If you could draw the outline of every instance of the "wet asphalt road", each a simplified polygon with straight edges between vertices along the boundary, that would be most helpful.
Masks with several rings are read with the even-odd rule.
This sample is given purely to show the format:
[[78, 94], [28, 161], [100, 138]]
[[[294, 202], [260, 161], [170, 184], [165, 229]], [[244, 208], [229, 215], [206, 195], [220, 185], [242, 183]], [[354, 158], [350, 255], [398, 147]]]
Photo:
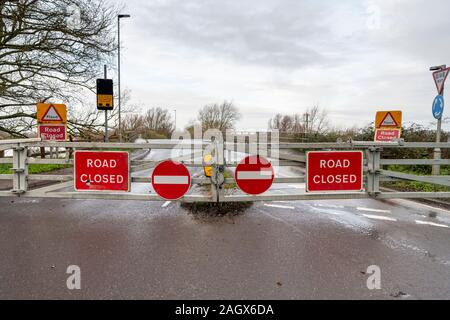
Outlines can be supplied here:
[[[0, 202], [0, 299], [29, 298], [78, 298], [208, 299], [308, 299], [312, 298], [375, 299], [380, 298], [405, 299], [450, 298], [450, 229], [443, 226], [450, 225], [450, 214], [441, 212], [436, 219], [427, 217], [430, 210], [426, 207], [411, 208], [401, 206], [409, 203], [380, 202], [372, 200], [321, 201], [278, 203], [257, 203], [239, 215], [220, 217], [190, 214], [173, 202], [163, 207], [161, 202], [95, 201], [2, 198]], [[66, 267], [77, 264], [81, 269], [81, 290], [69, 291], [66, 286]], [[369, 265], [378, 265], [381, 269], [381, 290], [367, 290], [366, 283], [368, 275], [364, 273]], [[440, 226], [420, 224], [415, 221], [432, 221]], [[373, 216], [387, 217], [391, 220], [377, 220]], [[387, 211], [374, 212], [364, 211], [370, 208]]]
[[[450, 299], [450, 212], [405, 200], [385, 201], [367, 200], [260, 202], [236, 215], [192, 214], [174, 202], [117, 201], [14, 198], [0, 198], [0, 299], [36, 298], [53, 299], [329, 299]], [[68, 290], [66, 285], [68, 265], [78, 265], [81, 269], [81, 290]], [[369, 290], [366, 285], [367, 277], [366, 270], [372, 264], [381, 268], [381, 290]], [[274, 192], [290, 192], [303, 189], [304, 185], [283, 184], [276, 187]], [[148, 185], [132, 185], [135, 191], [148, 192]], [[429, 213], [438, 214], [433, 218]]]

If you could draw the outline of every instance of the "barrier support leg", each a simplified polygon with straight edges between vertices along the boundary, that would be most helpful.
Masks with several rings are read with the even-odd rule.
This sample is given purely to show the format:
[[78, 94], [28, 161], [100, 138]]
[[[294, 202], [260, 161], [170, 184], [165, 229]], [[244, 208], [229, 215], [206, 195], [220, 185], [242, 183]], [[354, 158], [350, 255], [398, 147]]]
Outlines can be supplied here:
[[381, 149], [374, 147], [369, 148], [367, 153], [368, 157], [368, 164], [367, 187], [367, 191], [370, 196], [375, 197], [380, 193], [380, 169]]
[[12, 192], [16, 194], [22, 194], [26, 192], [28, 188], [28, 165], [27, 160], [28, 152], [28, 148], [22, 146], [18, 146], [13, 149], [13, 169], [12, 167], [13, 175], [13, 187]]

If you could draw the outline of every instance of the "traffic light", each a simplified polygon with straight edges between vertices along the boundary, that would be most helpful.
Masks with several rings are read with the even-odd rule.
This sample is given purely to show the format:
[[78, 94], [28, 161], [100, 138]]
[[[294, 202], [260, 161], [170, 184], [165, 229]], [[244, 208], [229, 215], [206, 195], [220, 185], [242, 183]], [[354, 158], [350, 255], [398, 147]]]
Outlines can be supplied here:
[[112, 79], [97, 79], [97, 109], [100, 110], [112, 110], [113, 108], [113, 83]]

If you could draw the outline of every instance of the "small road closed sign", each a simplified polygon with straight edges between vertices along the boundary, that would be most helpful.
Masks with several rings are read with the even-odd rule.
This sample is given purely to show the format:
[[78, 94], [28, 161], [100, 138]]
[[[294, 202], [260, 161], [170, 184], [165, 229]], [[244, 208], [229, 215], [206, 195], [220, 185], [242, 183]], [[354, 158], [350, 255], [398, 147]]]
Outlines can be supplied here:
[[399, 129], [387, 129], [381, 128], [375, 130], [375, 142], [390, 142], [394, 139], [399, 139], [401, 135], [401, 130]]
[[363, 191], [363, 151], [311, 151], [307, 153], [306, 192], [324, 192]]
[[67, 139], [67, 128], [65, 124], [41, 124], [43, 125], [38, 125], [38, 137], [42, 138], [43, 140], [60, 141], [66, 141]]
[[128, 152], [112, 151], [85, 151], [77, 150], [74, 154], [74, 176], [75, 190], [80, 191], [121, 191], [126, 192], [130, 191], [130, 165]]

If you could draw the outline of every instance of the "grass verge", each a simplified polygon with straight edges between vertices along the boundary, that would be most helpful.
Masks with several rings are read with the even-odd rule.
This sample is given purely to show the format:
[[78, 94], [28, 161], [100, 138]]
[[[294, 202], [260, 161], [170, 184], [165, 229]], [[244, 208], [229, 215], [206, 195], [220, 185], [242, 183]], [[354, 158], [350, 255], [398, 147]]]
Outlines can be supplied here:
[[[416, 181], [408, 181], [404, 180], [402, 181], [382, 182], [380, 186], [393, 189], [400, 191], [411, 192], [450, 192], [450, 187], [427, 183]], [[387, 170], [422, 176], [431, 175], [431, 166], [417, 166], [395, 165], [390, 165]], [[450, 171], [448, 166], [441, 166], [441, 174], [448, 175], [449, 171]]]
[[[30, 164], [29, 167], [29, 174], [36, 174], [49, 172], [57, 170], [71, 167], [71, 165], [48, 164], [47, 164]], [[0, 164], [0, 174], [11, 174], [12, 172], [12, 164]]]

